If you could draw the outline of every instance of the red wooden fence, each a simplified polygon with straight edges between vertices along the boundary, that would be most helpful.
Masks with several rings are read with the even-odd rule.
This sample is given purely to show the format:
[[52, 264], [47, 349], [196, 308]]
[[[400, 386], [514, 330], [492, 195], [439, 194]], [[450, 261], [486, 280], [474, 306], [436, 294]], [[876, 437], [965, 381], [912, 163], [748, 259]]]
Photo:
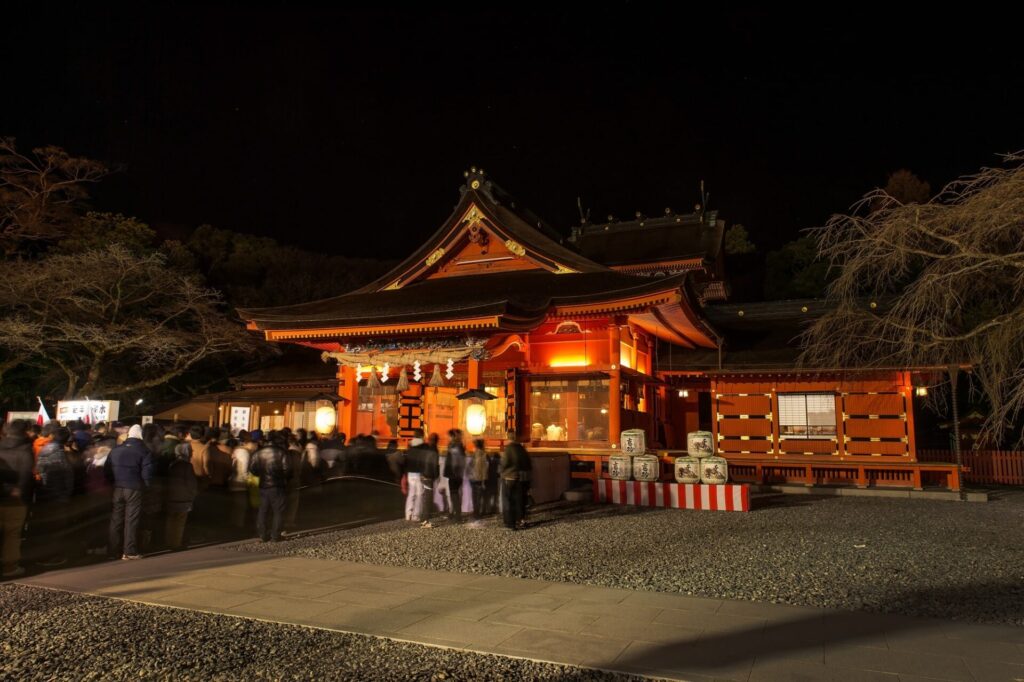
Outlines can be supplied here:
[[[980, 450], [964, 450], [961, 455], [965, 470], [963, 475], [965, 482], [983, 484], [1024, 485], [1024, 451]], [[955, 462], [955, 455], [952, 451], [942, 450], [921, 450], [916, 453], [920, 462]]]

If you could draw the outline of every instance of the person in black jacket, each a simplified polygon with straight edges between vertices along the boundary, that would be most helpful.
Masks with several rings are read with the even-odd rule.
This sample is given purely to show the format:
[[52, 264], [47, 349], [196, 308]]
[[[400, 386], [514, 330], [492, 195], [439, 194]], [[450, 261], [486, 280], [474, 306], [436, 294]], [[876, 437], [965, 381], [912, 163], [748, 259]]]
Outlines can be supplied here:
[[449, 495], [451, 503], [450, 514], [457, 524], [462, 522], [462, 492], [466, 466], [466, 457], [463, 442], [463, 435], [460, 429], [453, 429], [448, 432], [449, 440], [443, 475], [448, 479]]
[[[249, 472], [259, 478], [260, 504], [257, 519], [257, 528], [261, 541], [266, 542], [272, 540], [276, 542], [281, 540], [283, 519], [286, 502], [286, 488], [293, 474], [290, 458], [287, 453], [287, 440], [277, 432], [271, 432], [268, 444], [256, 451], [250, 461]], [[267, 524], [267, 511], [272, 511], [272, 526], [268, 531]]]
[[22, 531], [26, 520], [28, 504], [31, 499], [34, 480], [33, 473], [33, 455], [24, 420], [13, 420], [5, 429], [4, 436], [0, 441], [0, 542], [2, 546], [2, 578], [13, 578], [24, 574], [24, 570], [20, 565]]
[[139, 559], [137, 540], [142, 509], [143, 491], [152, 481], [154, 466], [152, 455], [141, 437], [143, 432], [138, 424], [129, 429], [128, 437], [123, 444], [112, 449], [105, 464], [108, 475], [113, 481], [112, 513], [109, 535], [108, 552], [115, 557], [123, 547], [122, 559], [127, 560]]
[[186, 521], [198, 492], [198, 483], [190, 462], [191, 452], [189, 448], [179, 448], [175, 454], [175, 460], [169, 465], [164, 483], [164, 505], [166, 514], [165, 531], [165, 541], [167, 548], [173, 551], [182, 548], [182, 542]]

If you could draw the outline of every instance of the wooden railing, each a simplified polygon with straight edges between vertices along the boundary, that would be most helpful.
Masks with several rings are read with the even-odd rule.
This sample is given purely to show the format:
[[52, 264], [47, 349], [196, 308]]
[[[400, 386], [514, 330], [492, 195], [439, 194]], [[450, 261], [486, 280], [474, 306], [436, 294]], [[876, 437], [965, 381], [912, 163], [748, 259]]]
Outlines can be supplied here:
[[[961, 454], [964, 467], [963, 474], [965, 482], [980, 484], [1024, 485], [1024, 451], [982, 450], [964, 450]], [[920, 450], [916, 453], [920, 462], [955, 462], [955, 453], [947, 450]]]

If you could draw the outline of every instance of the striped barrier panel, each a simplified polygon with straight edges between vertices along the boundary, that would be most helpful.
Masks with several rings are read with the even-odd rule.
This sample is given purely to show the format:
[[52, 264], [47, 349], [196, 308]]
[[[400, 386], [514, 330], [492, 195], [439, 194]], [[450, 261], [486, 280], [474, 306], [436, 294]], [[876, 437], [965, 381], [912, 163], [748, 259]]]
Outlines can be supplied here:
[[749, 486], [745, 484], [732, 484], [718, 485], [628, 481], [601, 479], [594, 482], [594, 502], [656, 507], [720, 511], [750, 511], [750, 501]]

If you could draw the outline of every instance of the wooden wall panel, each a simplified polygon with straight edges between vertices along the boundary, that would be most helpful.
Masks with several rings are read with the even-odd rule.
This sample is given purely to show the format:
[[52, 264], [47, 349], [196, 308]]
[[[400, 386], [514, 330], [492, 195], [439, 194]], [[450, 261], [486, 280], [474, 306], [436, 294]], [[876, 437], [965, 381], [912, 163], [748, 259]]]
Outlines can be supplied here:
[[737, 415], [742, 414], [763, 416], [771, 413], [771, 396], [766, 394], [739, 396], [741, 395], [723, 394], [718, 398], [718, 413], [725, 415]]
[[748, 452], [753, 453], [769, 453], [772, 449], [772, 440], [758, 439], [743, 440], [735, 438], [726, 438], [718, 441], [718, 449], [721, 453], [728, 454], [735, 454]]
[[907, 454], [907, 444], [901, 441], [883, 441], [877, 442], [858, 440], [851, 440], [845, 444], [847, 452], [852, 455], [891, 456], [903, 456]]
[[820, 440], [786, 439], [784, 438], [780, 440], [780, 448], [781, 454], [826, 454], [828, 455], [835, 454], [837, 450], [837, 443], [831, 440]]
[[737, 436], [771, 436], [772, 432], [772, 424], [770, 420], [764, 419], [743, 419], [731, 418], [719, 420], [719, 433], [726, 437]]
[[845, 428], [845, 434], [851, 438], [903, 438], [906, 434], [906, 424], [903, 419], [865, 419], [851, 418], [846, 421]]
[[851, 415], [902, 415], [904, 411], [904, 405], [903, 396], [897, 393], [888, 393], [884, 394], [848, 394], [844, 396], [844, 411]]

